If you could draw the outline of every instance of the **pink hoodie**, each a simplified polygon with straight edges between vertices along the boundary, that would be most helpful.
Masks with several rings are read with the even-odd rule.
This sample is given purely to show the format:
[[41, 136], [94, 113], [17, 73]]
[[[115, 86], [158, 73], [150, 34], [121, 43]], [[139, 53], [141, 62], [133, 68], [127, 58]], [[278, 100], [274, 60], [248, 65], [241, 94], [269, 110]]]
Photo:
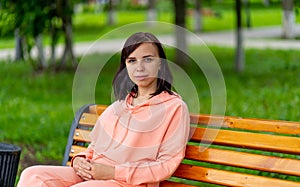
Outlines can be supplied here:
[[160, 94], [155, 96], [141, 104], [136, 106], [131, 106], [132, 97], [128, 95], [125, 100], [115, 102], [104, 111], [98, 119], [94, 128], [91, 134], [91, 143], [86, 152], [78, 154], [78, 156], [84, 156], [92, 161], [105, 164], [111, 165], [115, 167], [115, 181], [125, 186], [159, 186], [159, 181], [169, 178], [176, 169], [184, 157], [185, 147], [188, 140], [190, 125], [188, 109], [186, 105], [177, 94], [171, 95], [166, 92]]

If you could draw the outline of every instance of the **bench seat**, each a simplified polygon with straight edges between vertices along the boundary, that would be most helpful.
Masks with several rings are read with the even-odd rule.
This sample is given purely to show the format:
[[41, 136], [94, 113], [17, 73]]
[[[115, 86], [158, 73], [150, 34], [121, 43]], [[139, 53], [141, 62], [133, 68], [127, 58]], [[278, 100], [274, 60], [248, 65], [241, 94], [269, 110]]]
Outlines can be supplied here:
[[[249, 119], [227, 116], [223, 117], [200, 114], [190, 114], [191, 123], [193, 135], [187, 145], [185, 158], [181, 164], [170, 179], [164, 181], [159, 185], [164, 187], [173, 186], [250, 186], [257, 187], [261, 186], [280, 187], [300, 187], [300, 123], [274, 120], [254, 119]], [[104, 105], [95, 105], [93, 104], [84, 106], [78, 111], [74, 119], [70, 130], [69, 137], [64, 156], [63, 165], [70, 165], [70, 161], [74, 155], [85, 150], [90, 142], [89, 134], [93, 127], [99, 115], [108, 107]]]

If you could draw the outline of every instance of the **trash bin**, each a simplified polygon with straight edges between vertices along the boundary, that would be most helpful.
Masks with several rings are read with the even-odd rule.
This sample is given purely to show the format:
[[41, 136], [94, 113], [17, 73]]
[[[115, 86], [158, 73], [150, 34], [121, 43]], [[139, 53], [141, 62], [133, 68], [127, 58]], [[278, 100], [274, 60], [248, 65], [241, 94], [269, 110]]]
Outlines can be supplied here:
[[21, 148], [17, 146], [5, 143], [1, 143], [0, 141], [0, 187], [14, 187], [14, 185], [17, 173], [19, 161], [20, 160]]

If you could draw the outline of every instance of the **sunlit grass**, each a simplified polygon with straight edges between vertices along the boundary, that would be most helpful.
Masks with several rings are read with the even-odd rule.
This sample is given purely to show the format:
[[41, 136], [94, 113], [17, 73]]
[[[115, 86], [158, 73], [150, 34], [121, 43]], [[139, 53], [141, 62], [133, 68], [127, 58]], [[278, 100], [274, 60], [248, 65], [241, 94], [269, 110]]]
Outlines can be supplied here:
[[[2, 62], [0, 72], [1, 87], [0, 92], [0, 137], [0, 142], [7, 142], [22, 146], [21, 165], [20, 170], [27, 166], [22, 164], [60, 164], [62, 159], [70, 127], [73, 119], [72, 102], [72, 88], [74, 73], [73, 71], [60, 72], [34, 72], [31, 66], [25, 62], [15, 63], [6, 63]], [[300, 65], [298, 62], [300, 55], [298, 51], [262, 50], [250, 49], [246, 50], [246, 68], [244, 72], [239, 74], [234, 71], [234, 54], [235, 50], [232, 48], [210, 47], [222, 70], [226, 86], [227, 97], [226, 110], [226, 115], [253, 118], [261, 118], [277, 120], [299, 121], [300, 117], [300, 113], [298, 109], [300, 105]], [[109, 104], [111, 101], [112, 79], [117, 67], [119, 56], [115, 55], [111, 59], [104, 67], [99, 77], [95, 92], [96, 97], [95, 102], [101, 104]], [[201, 113], [210, 113], [211, 106], [211, 97], [209, 87], [205, 83], [206, 80], [199, 69], [187, 67], [186, 71], [198, 89], [199, 100], [201, 103]], [[100, 54], [88, 57], [97, 63], [104, 56]], [[191, 52], [197, 54], [199, 48], [195, 46], [191, 48]], [[168, 49], [167, 53], [170, 59], [173, 59], [173, 51]], [[198, 58], [204, 58], [202, 55]]]
[[[36, 151], [42, 154], [40, 162], [44, 162], [48, 159], [56, 160], [60, 160], [62, 157], [67, 136], [73, 116], [72, 105], [72, 85], [74, 72], [55, 72], [35, 73], [28, 64], [23, 63], [13, 64], [1, 63], [0, 77], [1, 81], [0, 100], [0, 111], [3, 115], [0, 116], [0, 141], [6, 141], [27, 146], [30, 145], [34, 146]], [[297, 51], [248, 50], [246, 50], [246, 69], [244, 73], [238, 74], [233, 70], [234, 54], [234, 50], [231, 48], [210, 47], [222, 69], [227, 90], [227, 102], [226, 115], [254, 118], [261, 118], [282, 120], [299, 121], [300, 113], [297, 106], [300, 105], [300, 67], [298, 60], [300, 57]], [[110, 63], [107, 64], [101, 72], [96, 89], [96, 103], [102, 103], [109, 104], [111, 100], [112, 77], [117, 67], [118, 59], [118, 55], [112, 58]], [[206, 81], [197, 68], [188, 68], [187, 73], [199, 88], [199, 99], [201, 102], [201, 113], [210, 113], [210, 91], [208, 86], [202, 83]], [[100, 59], [102, 55], [90, 59]], [[168, 52], [169, 56], [173, 52]]]

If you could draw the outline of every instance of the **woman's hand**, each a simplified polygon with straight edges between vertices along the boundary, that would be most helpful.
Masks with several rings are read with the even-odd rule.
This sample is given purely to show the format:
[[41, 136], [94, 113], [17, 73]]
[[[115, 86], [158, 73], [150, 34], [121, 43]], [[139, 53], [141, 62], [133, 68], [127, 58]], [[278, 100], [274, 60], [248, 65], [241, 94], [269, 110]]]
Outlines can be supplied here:
[[82, 157], [76, 157], [73, 161], [73, 168], [78, 176], [79, 176], [84, 180], [93, 180], [93, 177], [90, 172], [91, 172], [91, 165], [89, 161]]
[[115, 168], [111, 166], [106, 165], [98, 163], [91, 163], [91, 169], [89, 174], [91, 174], [94, 179], [99, 180], [107, 180], [114, 179], [115, 172]]
[[73, 167], [77, 175], [79, 176], [84, 180], [94, 180], [92, 179], [99, 180], [107, 180], [114, 179], [115, 168], [114, 167], [98, 163], [92, 163], [84, 158], [80, 157], [76, 157], [73, 162]]

